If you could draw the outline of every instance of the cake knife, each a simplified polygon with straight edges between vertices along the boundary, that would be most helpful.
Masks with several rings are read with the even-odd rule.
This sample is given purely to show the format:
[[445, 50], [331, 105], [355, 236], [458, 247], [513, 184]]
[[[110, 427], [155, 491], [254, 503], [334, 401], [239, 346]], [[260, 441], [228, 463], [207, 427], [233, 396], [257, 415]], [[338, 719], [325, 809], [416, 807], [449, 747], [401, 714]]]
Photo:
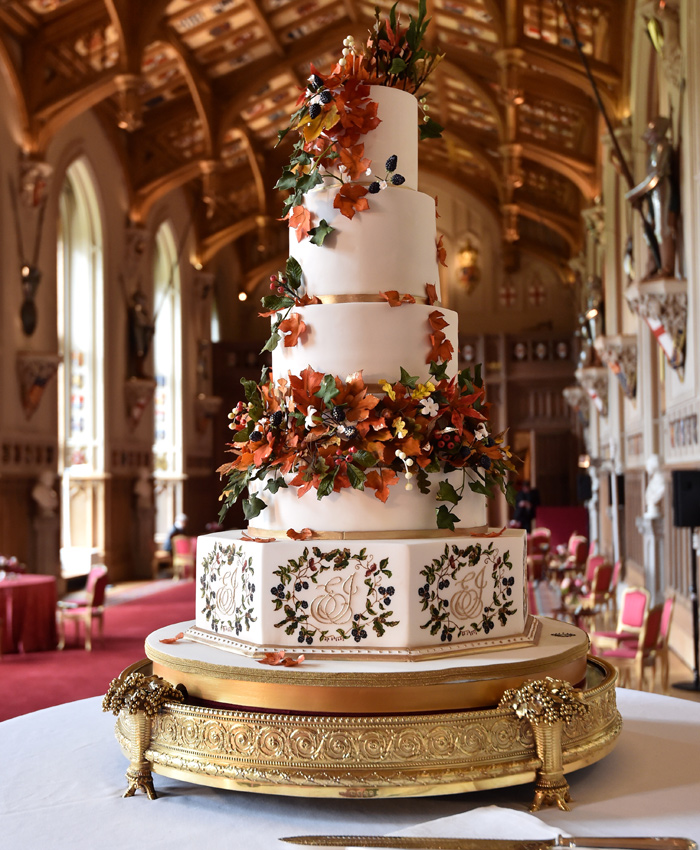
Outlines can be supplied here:
[[557, 850], [561, 848], [576, 848], [576, 850], [597, 850], [604, 847], [610, 850], [698, 850], [697, 844], [689, 839], [673, 837], [626, 837], [622, 838], [570, 837], [560, 836], [556, 839], [528, 840], [474, 839], [405, 836], [401, 837], [356, 835], [307, 835], [286, 837], [279, 839], [288, 843], [308, 846], [360, 848], [382, 847], [400, 850], [472, 850]]

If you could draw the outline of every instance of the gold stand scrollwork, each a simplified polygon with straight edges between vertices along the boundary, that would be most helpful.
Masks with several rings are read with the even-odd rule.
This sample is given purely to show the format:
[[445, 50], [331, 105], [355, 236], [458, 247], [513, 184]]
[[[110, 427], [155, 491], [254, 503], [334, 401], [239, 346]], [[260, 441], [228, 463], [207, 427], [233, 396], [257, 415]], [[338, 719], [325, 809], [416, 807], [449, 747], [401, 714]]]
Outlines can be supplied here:
[[111, 683], [102, 703], [103, 711], [110, 711], [129, 725], [130, 753], [130, 763], [126, 773], [128, 785], [123, 797], [131, 797], [139, 790], [145, 791], [149, 799], [157, 799], [153, 783], [150, 764], [145, 755], [151, 741], [152, 719], [168, 703], [185, 701], [183, 693], [158, 676], [146, 676], [136, 671], [124, 677], [117, 677]]
[[570, 795], [568, 783], [564, 776], [562, 734], [565, 725], [586, 714], [590, 706], [583, 701], [582, 692], [576, 689], [567, 681], [547, 678], [530, 682], [520, 688], [505, 690], [498, 708], [511, 708], [519, 718], [527, 719], [532, 729], [537, 753], [542, 765], [537, 772], [535, 787], [535, 796], [529, 811], [537, 811], [543, 806], [554, 805], [565, 812], [569, 810]]

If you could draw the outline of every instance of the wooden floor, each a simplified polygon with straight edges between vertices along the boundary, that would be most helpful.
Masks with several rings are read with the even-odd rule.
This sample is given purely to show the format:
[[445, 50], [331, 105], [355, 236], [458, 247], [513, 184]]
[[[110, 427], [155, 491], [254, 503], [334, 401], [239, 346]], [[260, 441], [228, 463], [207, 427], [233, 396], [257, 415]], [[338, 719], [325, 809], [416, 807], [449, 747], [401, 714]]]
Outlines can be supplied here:
[[[669, 689], [667, 693], [671, 696], [700, 702], [700, 692], [696, 691], [689, 691], [678, 689], [673, 687], [673, 683], [684, 682], [689, 682], [693, 681], [693, 672], [679, 659], [675, 655], [671, 654], [670, 662]], [[657, 683], [657, 692], [663, 692], [658, 690], [658, 680]]]

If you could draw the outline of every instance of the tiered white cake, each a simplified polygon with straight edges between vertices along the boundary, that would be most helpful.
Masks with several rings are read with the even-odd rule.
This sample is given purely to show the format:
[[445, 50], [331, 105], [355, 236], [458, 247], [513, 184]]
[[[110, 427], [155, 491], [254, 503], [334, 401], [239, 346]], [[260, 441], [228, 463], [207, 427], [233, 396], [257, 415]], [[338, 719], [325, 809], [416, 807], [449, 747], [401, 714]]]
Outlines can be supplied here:
[[[485, 496], [470, 489], [500, 450], [482, 422], [482, 389], [457, 374], [457, 314], [440, 306], [435, 200], [417, 190], [417, 102], [412, 93], [375, 85], [367, 91], [381, 124], [361, 137], [372, 171], [353, 180], [369, 206], [349, 217], [336, 207], [342, 185], [328, 176], [303, 198], [309, 224], [333, 227], [321, 246], [290, 228], [290, 254], [301, 266], [304, 298], [296, 298], [279, 335], [296, 330], [293, 341], [283, 338], [272, 353], [272, 380], [246, 391], [248, 402], [234, 410], [234, 476], [244, 476], [251, 495], [250, 528], [200, 537], [197, 554], [198, 616], [189, 637], [248, 655], [295, 648], [312, 657], [388, 656], [415, 659], [526, 645], [537, 640], [538, 621], [528, 615], [525, 575], [525, 533], [520, 531], [487, 532]], [[449, 519], [436, 529], [436, 507]], [[404, 180], [391, 185], [391, 174], [400, 172]], [[383, 177], [384, 163], [396, 166]]]

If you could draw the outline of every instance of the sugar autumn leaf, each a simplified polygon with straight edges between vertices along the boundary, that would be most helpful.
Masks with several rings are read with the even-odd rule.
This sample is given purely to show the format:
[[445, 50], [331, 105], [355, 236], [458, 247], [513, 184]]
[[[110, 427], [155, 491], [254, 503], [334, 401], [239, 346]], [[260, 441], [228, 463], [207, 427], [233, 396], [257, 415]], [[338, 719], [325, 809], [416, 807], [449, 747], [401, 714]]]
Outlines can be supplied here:
[[172, 644], [176, 643], [186, 637], [182, 631], [173, 637], [160, 639], [159, 642], [165, 644]]
[[286, 334], [284, 338], [284, 347], [293, 347], [298, 343], [299, 337], [305, 332], [307, 327], [301, 318], [298, 313], [292, 313], [289, 317], [280, 323], [279, 330]]
[[310, 211], [301, 205], [292, 208], [289, 214], [289, 226], [296, 231], [297, 241], [301, 241], [307, 236], [311, 226], [311, 215]]
[[441, 217], [438, 211], [438, 196], [436, 195], [434, 199], [435, 201], [435, 211], [436, 219], [438, 219]]
[[338, 110], [333, 102], [327, 111], [323, 111], [316, 118], [305, 123], [303, 130], [304, 139], [307, 143], [312, 141], [319, 137], [323, 132], [332, 128], [338, 123], [339, 119]]
[[287, 537], [293, 540], [306, 540], [312, 538], [314, 533], [311, 529], [307, 527], [298, 532], [293, 529], [288, 529], [287, 533]]
[[447, 268], [446, 257], [446, 250], [443, 245], [443, 235], [441, 235], [438, 241], [436, 246], [437, 252], [437, 260], [443, 267]]
[[444, 314], [438, 310], [434, 310], [429, 316], [429, 321], [430, 325], [433, 330], [442, 330], [450, 324], [444, 319]]
[[285, 650], [279, 650], [274, 652], [265, 653], [261, 659], [257, 659], [258, 663], [273, 666], [283, 666], [287, 667], [296, 666], [305, 660], [305, 656], [301, 654], [294, 659], [286, 655]]
[[397, 290], [384, 291], [379, 292], [380, 296], [387, 301], [390, 307], [399, 307], [406, 303], [413, 304], [415, 303], [415, 298], [411, 295], [407, 293], [400, 295]]
[[369, 209], [369, 204], [365, 196], [369, 190], [365, 187], [358, 184], [350, 184], [346, 183], [341, 186], [334, 201], [334, 208], [339, 209], [342, 214], [351, 220], [354, 217], [355, 213]]
[[364, 157], [364, 144], [362, 143], [349, 148], [342, 148], [340, 151], [340, 163], [345, 166], [348, 177], [353, 181], [359, 179], [367, 170], [371, 164], [371, 159]]
[[253, 537], [249, 535], [244, 531], [241, 536], [241, 540], [244, 540], [250, 542], [265, 543], [276, 542], [274, 537], [265, 538], [259, 537]]
[[436, 284], [426, 283], [425, 286], [427, 300], [429, 305], [433, 305], [437, 303], [439, 299], [438, 300], [436, 289]]
[[389, 496], [389, 487], [395, 485], [398, 481], [398, 475], [391, 469], [384, 469], [378, 470], [374, 469], [369, 472], [365, 482], [365, 486], [375, 490], [375, 495], [381, 502], [386, 502]]

